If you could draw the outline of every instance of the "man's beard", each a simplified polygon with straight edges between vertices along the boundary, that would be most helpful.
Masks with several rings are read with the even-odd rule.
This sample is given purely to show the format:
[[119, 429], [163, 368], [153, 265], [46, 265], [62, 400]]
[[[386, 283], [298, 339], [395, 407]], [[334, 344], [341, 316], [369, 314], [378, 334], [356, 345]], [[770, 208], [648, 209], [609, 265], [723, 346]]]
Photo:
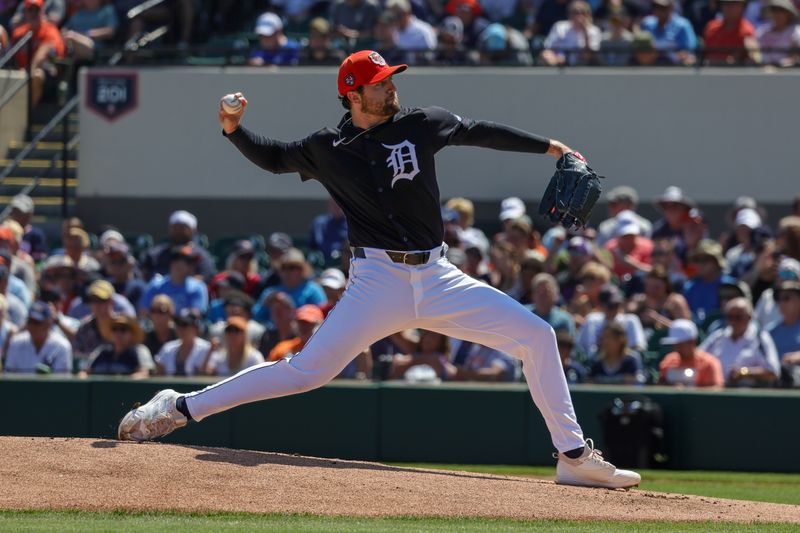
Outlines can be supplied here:
[[361, 107], [361, 111], [366, 114], [370, 114], [376, 116], [387, 117], [392, 116], [400, 110], [399, 100], [396, 92], [391, 98], [383, 101], [367, 101], [366, 99], [362, 99]]

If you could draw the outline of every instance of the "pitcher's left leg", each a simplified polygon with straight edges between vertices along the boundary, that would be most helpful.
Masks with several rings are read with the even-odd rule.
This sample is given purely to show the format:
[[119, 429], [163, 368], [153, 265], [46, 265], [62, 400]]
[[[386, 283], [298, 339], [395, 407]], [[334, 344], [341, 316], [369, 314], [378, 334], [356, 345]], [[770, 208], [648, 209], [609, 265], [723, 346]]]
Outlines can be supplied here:
[[505, 294], [484, 283], [467, 276], [443, 260], [426, 268], [423, 277], [423, 296], [415, 326], [440, 332], [446, 335], [481, 344], [515, 356], [521, 360], [530, 392], [547, 425], [554, 445], [559, 452], [584, 447], [584, 437], [576, 418], [561, 363], [553, 330], [547, 323]]

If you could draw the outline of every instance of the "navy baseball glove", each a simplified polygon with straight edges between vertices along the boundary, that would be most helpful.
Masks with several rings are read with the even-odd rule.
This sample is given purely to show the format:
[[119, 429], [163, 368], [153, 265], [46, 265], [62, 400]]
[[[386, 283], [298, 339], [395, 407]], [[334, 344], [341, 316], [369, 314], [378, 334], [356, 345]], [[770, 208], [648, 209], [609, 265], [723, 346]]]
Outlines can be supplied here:
[[539, 213], [554, 222], [559, 222], [566, 228], [573, 226], [578, 229], [585, 226], [591, 214], [592, 209], [599, 198], [601, 193], [600, 176], [588, 166], [585, 159], [577, 152], [571, 152], [562, 156], [556, 163], [556, 170], [550, 181], [540, 202]]

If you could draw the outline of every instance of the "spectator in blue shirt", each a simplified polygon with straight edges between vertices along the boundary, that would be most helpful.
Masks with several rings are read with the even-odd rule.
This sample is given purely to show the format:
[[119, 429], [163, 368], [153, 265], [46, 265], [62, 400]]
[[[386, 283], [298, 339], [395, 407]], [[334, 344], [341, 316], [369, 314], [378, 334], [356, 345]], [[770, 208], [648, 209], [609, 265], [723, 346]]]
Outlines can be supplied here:
[[726, 275], [722, 275], [725, 267], [725, 261], [722, 255], [722, 248], [720, 244], [710, 239], [702, 239], [690, 256], [690, 261], [697, 267], [697, 274], [684, 285], [683, 293], [695, 319], [698, 323], [703, 322], [707, 317], [718, 314], [720, 310], [719, 287], [724, 283], [736, 284], [736, 280]]
[[531, 284], [533, 303], [531, 310], [550, 325], [556, 332], [566, 331], [573, 340], [576, 335], [576, 328], [574, 320], [570, 314], [557, 305], [560, 293], [559, 285], [555, 278], [551, 275], [547, 273], [540, 273], [534, 277]]
[[268, 323], [270, 319], [270, 308], [267, 302], [269, 296], [276, 291], [284, 292], [290, 297], [297, 308], [307, 304], [321, 305], [327, 302], [324, 290], [320, 285], [312, 280], [312, 268], [306, 260], [304, 254], [298, 248], [291, 248], [283, 256], [280, 261], [278, 272], [281, 281], [278, 285], [265, 289], [259, 297], [258, 302], [253, 310], [253, 319], [262, 323]]
[[251, 51], [248, 63], [255, 66], [272, 65], [297, 65], [299, 61], [301, 46], [297, 41], [290, 39], [284, 34], [282, 20], [274, 13], [268, 12], [259, 16], [256, 23], [255, 33], [259, 35], [259, 46]]
[[333, 261], [339, 261], [342, 253], [342, 248], [348, 241], [348, 232], [347, 223], [343, 212], [333, 199], [329, 199], [328, 204], [328, 212], [319, 216], [315, 217], [312, 223], [309, 239], [309, 249], [320, 251], [324, 256], [326, 264]]
[[205, 315], [208, 308], [208, 291], [205, 284], [192, 276], [193, 266], [196, 258], [194, 249], [189, 244], [172, 250], [169, 266], [169, 275], [164, 277], [156, 277], [150, 283], [140, 302], [140, 312], [147, 312], [153, 299], [156, 295], [163, 294], [169, 296], [174, 303], [176, 314], [187, 308], [194, 309]]
[[645, 380], [640, 356], [629, 349], [626, 330], [622, 324], [616, 321], [607, 323], [602, 332], [598, 352], [594, 354], [589, 373], [590, 380], [595, 383], [610, 384], [642, 384]]
[[674, 13], [673, 0], [653, 0], [653, 14], [644, 18], [641, 24], [641, 30], [648, 32], [653, 35], [656, 47], [675, 64], [688, 65], [694, 64], [696, 59], [694, 53], [697, 46], [697, 39], [691, 24], [686, 18]]
[[774, 342], [782, 363], [793, 366], [800, 365], [800, 281], [786, 280], [779, 284], [774, 294], [782, 315], [782, 320], [773, 324], [768, 328]]

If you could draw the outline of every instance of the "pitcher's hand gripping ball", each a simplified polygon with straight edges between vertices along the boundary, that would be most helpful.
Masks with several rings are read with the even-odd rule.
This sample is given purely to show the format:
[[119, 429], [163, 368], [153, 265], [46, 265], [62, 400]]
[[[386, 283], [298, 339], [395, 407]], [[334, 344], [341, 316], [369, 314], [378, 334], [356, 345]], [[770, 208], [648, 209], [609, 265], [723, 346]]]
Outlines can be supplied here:
[[577, 152], [570, 152], [562, 156], [556, 163], [556, 170], [547, 187], [539, 206], [539, 213], [554, 222], [559, 222], [566, 228], [573, 226], [579, 229], [585, 226], [591, 214], [592, 209], [599, 198], [601, 193], [600, 176], [588, 166], [585, 159]]
[[225, 113], [234, 115], [238, 113], [242, 108], [242, 103], [236, 94], [226, 94], [222, 99], [222, 107]]

